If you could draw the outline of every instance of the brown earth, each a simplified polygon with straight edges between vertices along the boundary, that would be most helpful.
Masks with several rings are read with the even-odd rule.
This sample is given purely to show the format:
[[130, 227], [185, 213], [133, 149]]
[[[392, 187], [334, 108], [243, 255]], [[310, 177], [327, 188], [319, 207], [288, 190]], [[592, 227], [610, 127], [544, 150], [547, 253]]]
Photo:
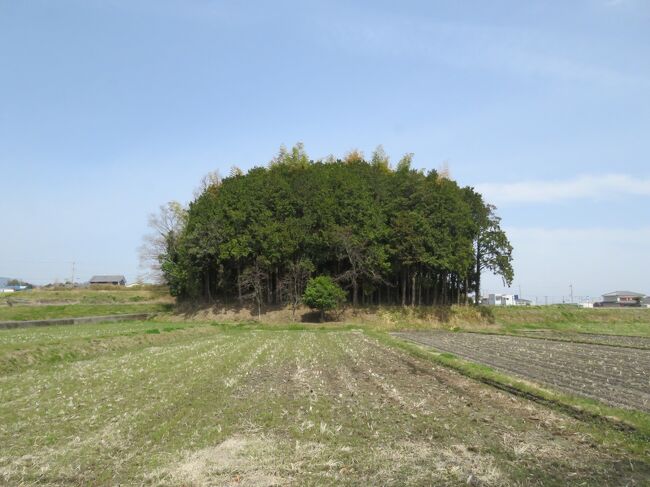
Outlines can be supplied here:
[[614, 346], [619, 346], [631, 348], [650, 349], [650, 337], [636, 336], [608, 335], [604, 334], [584, 333], [562, 332], [547, 330], [518, 330], [517, 334], [523, 334], [532, 338], [541, 338], [553, 340], [566, 341], [582, 343], [589, 343]]
[[563, 391], [599, 400], [609, 405], [650, 411], [650, 350], [604, 345], [501, 335], [432, 331], [428, 332], [400, 332], [393, 335], [427, 345], [444, 352], [449, 352], [464, 358], [484, 364], [506, 373], [551, 386]]

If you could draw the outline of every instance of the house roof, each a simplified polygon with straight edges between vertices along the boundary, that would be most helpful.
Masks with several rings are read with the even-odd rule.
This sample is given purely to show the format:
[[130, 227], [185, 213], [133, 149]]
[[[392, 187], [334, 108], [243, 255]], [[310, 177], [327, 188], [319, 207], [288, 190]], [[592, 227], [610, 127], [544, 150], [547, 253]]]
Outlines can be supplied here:
[[94, 283], [119, 282], [123, 280], [126, 281], [125, 277], [122, 275], [98, 275], [92, 277], [89, 282]]
[[603, 297], [637, 297], [641, 298], [645, 297], [645, 294], [638, 293], [629, 291], [615, 291], [609, 293], [603, 294]]

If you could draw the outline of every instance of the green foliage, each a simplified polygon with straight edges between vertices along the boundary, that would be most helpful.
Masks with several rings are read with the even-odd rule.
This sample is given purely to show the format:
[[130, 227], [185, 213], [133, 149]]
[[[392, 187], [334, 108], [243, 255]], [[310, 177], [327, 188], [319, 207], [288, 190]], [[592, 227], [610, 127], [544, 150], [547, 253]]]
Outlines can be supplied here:
[[175, 262], [169, 257], [165, 256], [165, 257], [161, 264], [161, 269], [165, 277], [165, 279], [169, 287], [170, 294], [173, 296], [182, 296], [185, 288], [187, 277], [185, 270], [182, 265], [177, 262]]
[[285, 304], [297, 305], [308, 277], [315, 274], [330, 275], [343, 286], [352, 304], [466, 304], [468, 292], [476, 289], [480, 279], [476, 267], [502, 275], [507, 282], [512, 281], [511, 248], [493, 211], [471, 188], [462, 188], [443, 174], [412, 169], [413, 154], [405, 154], [394, 171], [380, 145], [367, 162], [360, 151], [352, 151], [342, 160], [310, 161], [302, 145], [298, 144], [290, 150], [283, 148], [267, 167], [256, 167], [245, 173], [237, 171], [215, 184], [208, 185], [181, 215], [182, 229], [174, 226], [164, 251], [159, 256], [161, 269], [173, 295], [188, 299], [253, 302], [259, 315], [264, 305]]
[[[472, 275], [474, 284], [475, 297], [480, 299], [480, 286], [481, 272], [487, 270], [502, 277], [504, 285], [510, 286], [514, 277], [514, 271], [512, 267], [512, 247], [505, 233], [500, 227], [500, 219], [495, 213], [496, 207], [483, 202], [482, 196], [471, 188], [464, 188], [465, 199], [468, 203], [471, 210], [473, 222], [475, 226], [473, 247], [474, 253], [474, 267]], [[475, 304], [480, 304], [479, 300], [475, 299]]]
[[33, 285], [25, 281], [18, 279], [11, 279], [7, 281], [7, 285], [10, 286], [25, 286], [29, 289], [33, 289]]
[[319, 276], [308, 281], [303, 297], [303, 302], [308, 306], [312, 308], [317, 309], [321, 312], [321, 322], [325, 312], [335, 309], [345, 300], [346, 294], [329, 276]]

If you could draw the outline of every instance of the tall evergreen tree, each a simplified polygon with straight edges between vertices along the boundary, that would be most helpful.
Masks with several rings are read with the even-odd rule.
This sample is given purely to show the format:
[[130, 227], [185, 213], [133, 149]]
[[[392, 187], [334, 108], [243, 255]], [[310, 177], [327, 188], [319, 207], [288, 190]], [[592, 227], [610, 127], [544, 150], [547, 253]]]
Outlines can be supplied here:
[[501, 275], [506, 283], [512, 282], [512, 250], [493, 207], [484, 203], [481, 196], [470, 188], [461, 188], [451, 179], [434, 171], [427, 173], [412, 168], [412, 154], [404, 156], [393, 171], [381, 146], [373, 153], [371, 161], [365, 161], [361, 152], [353, 151], [343, 160], [310, 161], [301, 144], [289, 150], [283, 148], [267, 167], [256, 167], [246, 173], [235, 169], [230, 176], [205, 185], [203, 191], [189, 206], [181, 228], [173, 234], [173, 244], [159, 256], [164, 276], [174, 293], [182, 298], [254, 303], [258, 314], [264, 305], [298, 305], [308, 278], [314, 275], [326, 275], [345, 287], [348, 299], [354, 306], [364, 303], [416, 305], [421, 304], [448, 304], [466, 302], [470, 287], [480, 296], [480, 271], [488, 270]]

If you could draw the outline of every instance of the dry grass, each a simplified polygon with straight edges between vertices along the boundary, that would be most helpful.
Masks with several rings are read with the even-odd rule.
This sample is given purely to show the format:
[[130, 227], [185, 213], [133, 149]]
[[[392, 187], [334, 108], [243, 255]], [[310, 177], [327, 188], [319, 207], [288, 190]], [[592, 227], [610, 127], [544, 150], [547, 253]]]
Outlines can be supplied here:
[[[424, 306], [420, 307], [384, 306], [357, 307], [356, 309], [349, 307], [329, 316], [324, 326], [334, 327], [344, 325], [351, 325], [383, 331], [404, 330], [458, 329], [483, 332], [510, 333], [541, 329], [548, 329], [559, 332], [599, 333], [608, 334], [650, 336], [650, 309], [581, 309], [565, 306], [526, 307]], [[318, 314], [305, 307], [299, 308], [294, 315], [290, 308], [277, 306], [265, 309], [259, 320], [256, 311], [246, 307], [216, 305], [200, 307], [187, 304], [176, 308], [174, 312], [164, 319], [181, 322], [192, 321], [197, 322], [244, 323], [257, 322], [264, 325], [285, 327], [287, 323], [299, 323], [313, 324], [318, 321]]]

